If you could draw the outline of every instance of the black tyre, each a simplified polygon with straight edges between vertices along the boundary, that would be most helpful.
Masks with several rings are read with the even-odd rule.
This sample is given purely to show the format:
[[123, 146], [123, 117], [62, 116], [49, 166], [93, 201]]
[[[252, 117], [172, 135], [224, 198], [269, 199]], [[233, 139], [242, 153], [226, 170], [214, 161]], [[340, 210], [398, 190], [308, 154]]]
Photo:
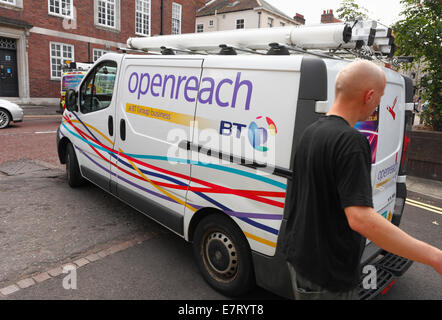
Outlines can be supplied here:
[[11, 120], [11, 116], [7, 110], [0, 108], [0, 129], [2, 129], [8, 127], [12, 119]]
[[206, 217], [197, 225], [194, 236], [193, 247], [194, 254], [199, 268], [206, 282], [216, 290], [228, 296], [239, 296], [251, 290], [255, 284], [255, 280], [250, 247], [242, 231], [227, 217], [220, 214], [213, 214]]
[[84, 185], [85, 184], [85, 180], [82, 176], [79, 167], [78, 161], [72, 144], [70, 143], [69, 142], [66, 148], [66, 168], [68, 184], [73, 188], [79, 187]]

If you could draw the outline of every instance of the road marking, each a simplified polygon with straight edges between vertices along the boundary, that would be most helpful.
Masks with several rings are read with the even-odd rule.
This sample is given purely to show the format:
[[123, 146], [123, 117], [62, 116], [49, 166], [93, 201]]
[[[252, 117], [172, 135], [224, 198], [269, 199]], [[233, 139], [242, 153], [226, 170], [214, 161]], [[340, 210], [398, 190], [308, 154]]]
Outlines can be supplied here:
[[406, 204], [423, 209], [429, 211], [442, 215], [442, 208], [441, 208], [423, 203], [415, 200], [410, 199], [406, 199]]
[[61, 115], [24, 115], [24, 118], [56, 118], [61, 117]]
[[33, 132], [36, 134], [48, 134], [55, 133], [58, 131], [44, 131], [40, 132]]
[[411, 202], [421, 205], [434, 209], [440, 211], [442, 211], [442, 208], [435, 206], [434, 206], [424, 203], [411, 199], [407, 199], [409, 198], [405, 199], [410, 202]]

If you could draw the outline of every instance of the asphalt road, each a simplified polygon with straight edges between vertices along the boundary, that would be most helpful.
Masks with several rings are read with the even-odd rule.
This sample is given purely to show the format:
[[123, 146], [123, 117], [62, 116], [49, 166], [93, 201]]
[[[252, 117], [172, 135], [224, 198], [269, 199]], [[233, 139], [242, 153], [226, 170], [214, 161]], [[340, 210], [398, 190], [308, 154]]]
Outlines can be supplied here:
[[47, 115], [43, 116], [27, 115], [25, 110], [25, 118], [22, 123], [14, 124], [7, 128], [0, 131], [0, 163], [24, 159], [36, 159], [47, 162], [61, 169], [55, 147], [56, 131], [61, 121], [61, 115]]
[[[57, 161], [55, 149], [55, 133], [51, 132], [58, 126], [56, 118], [39, 118], [8, 131], [0, 131], [0, 148], [2, 156], [0, 160], [0, 249], [0, 288], [13, 287], [19, 282], [25, 287], [23, 280], [32, 279], [33, 284], [8, 295], [0, 295], [0, 299], [17, 300], [36, 299], [40, 300], [53, 299], [81, 300], [94, 299], [173, 299], [195, 300], [204, 299], [224, 300], [228, 299], [213, 290], [204, 282], [194, 262], [190, 245], [179, 237], [92, 185], [74, 191], [67, 186], [65, 175]], [[395, 299], [434, 300], [442, 298], [442, 278], [430, 267], [415, 263], [404, 276], [398, 279], [393, 287], [379, 299], [388, 300]], [[442, 248], [441, 226], [442, 214], [407, 204], [401, 226], [404, 230], [417, 238]], [[53, 275], [55, 269], [72, 262], [77, 263], [76, 276], [77, 289], [66, 289], [64, 285], [72, 279], [72, 273]], [[241, 298], [256, 300], [281, 298], [258, 287], [254, 292]], [[441, 208], [442, 201], [419, 194], [411, 194], [409, 198]], [[20, 152], [7, 152], [5, 156], [3, 151], [11, 147], [11, 138], [29, 144], [27, 148], [20, 145]], [[44, 147], [45, 152], [35, 151], [34, 143]]]

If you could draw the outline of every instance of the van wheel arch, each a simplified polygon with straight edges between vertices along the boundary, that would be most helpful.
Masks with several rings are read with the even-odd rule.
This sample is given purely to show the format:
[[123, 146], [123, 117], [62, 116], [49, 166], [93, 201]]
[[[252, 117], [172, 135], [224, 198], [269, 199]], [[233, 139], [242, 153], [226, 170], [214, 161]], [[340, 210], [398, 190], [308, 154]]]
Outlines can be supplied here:
[[72, 142], [66, 137], [63, 137], [60, 141], [58, 147], [58, 153], [59, 159], [61, 164], [66, 164], [66, 159], [67, 145]]
[[189, 242], [193, 242], [196, 228], [200, 222], [202, 220], [207, 216], [211, 215], [212, 214], [216, 214], [223, 215], [229, 217], [232, 221], [234, 223], [233, 219], [232, 219], [225, 213], [223, 211], [216, 208], [206, 207], [207, 208], [202, 208], [197, 211], [194, 213], [189, 225], [188, 234], [188, 240]]

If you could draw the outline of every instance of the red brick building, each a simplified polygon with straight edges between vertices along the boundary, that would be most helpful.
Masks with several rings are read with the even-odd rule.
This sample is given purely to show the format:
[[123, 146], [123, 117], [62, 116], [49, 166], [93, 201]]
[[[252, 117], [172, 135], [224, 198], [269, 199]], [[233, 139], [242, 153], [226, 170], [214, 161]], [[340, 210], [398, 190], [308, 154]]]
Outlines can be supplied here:
[[60, 91], [60, 78], [61, 74], [60, 63], [64, 60], [72, 60], [82, 62], [93, 61], [107, 51], [116, 51], [118, 47], [124, 47], [129, 37], [179, 33], [195, 33], [195, 18], [196, 10], [205, 4], [205, 0], [5, 0], [0, 0], [0, 96], [19, 103], [57, 104]]

